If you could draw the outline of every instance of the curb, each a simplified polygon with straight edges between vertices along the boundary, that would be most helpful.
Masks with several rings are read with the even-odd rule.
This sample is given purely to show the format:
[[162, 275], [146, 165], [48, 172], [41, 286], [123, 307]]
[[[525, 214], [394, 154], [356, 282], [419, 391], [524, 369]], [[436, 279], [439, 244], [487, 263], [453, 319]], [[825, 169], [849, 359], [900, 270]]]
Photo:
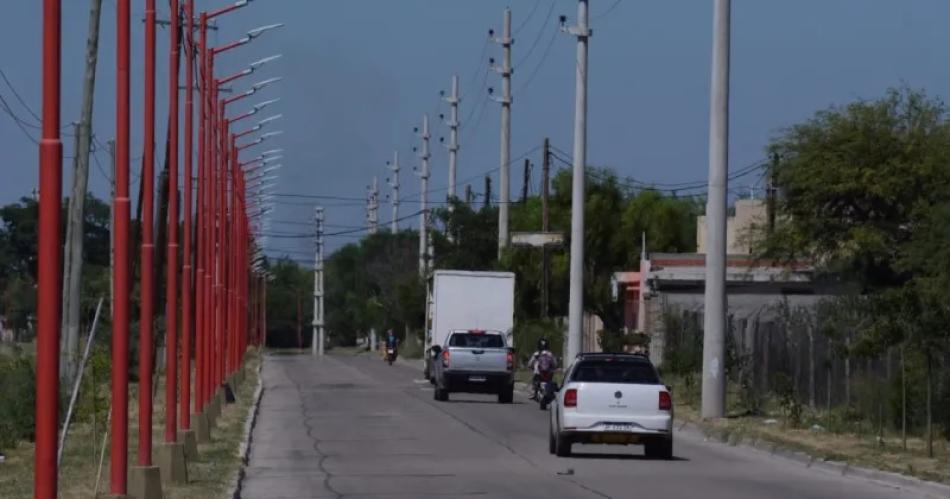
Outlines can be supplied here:
[[718, 443], [735, 447], [743, 447], [767, 453], [771, 456], [801, 464], [808, 468], [813, 468], [842, 476], [860, 479], [890, 488], [907, 490], [923, 494], [934, 499], [938, 499], [950, 497], [950, 486], [898, 473], [862, 467], [853, 466], [847, 462], [824, 460], [800, 451], [790, 449], [775, 443], [749, 437], [736, 437], [726, 434], [721, 434], [703, 426], [692, 422], [684, 422], [678, 427], [679, 431], [687, 430], [702, 437], [705, 442]]
[[257, 371], [258, 379], [252, 403], [248, 410], [247, 418], [245, 418], [244, 437], [239, 447], [238, 453], [241, 461], [238, 471], [232, 481], [227, 496], [236, 499], [240, 499], [243, 481], [246, 474], [246, 467], [249, 462], [250, 453], [252, 441], [252, 433], [256, 423], [264, 390], [263, 386], [262, 371], [265, 356], [263, 351], [260, 356], [260, 360]]

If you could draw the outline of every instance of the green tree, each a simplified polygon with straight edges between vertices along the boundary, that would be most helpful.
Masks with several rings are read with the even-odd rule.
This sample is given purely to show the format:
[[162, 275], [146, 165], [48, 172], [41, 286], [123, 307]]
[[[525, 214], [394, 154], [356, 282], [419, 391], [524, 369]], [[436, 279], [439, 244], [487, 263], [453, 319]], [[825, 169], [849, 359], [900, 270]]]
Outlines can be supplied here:
[[[819, 270], [856, 286], [855, 300], [867, 313], [855, 315], [853, 306], [843, 314], [848, 318], [845, 332], [856, 340], [844, 355], [877, 356], [893, 345], [911, 349], [924, 359], [927, 381], [926, 397], [928, 436], [932, 436], [932, 401], [934, 372], [948, 345], [946, 324], [950, 316], [948, 288], [950, 281], [950, 225], [947, 221], [950, 214], [950, 129], [944, 104], [916, 90], [891, 90], [882, 99], [858, 102], [818, 112], [813, 118], [788, 130], [769, 147], [776, 160], [771, 171], [780, 188], [779, 223], [774, 233], [762, 238], [763, 255], [787, 258], [803, 257], [815, 262]], [[832, 337], [843, 332], [832, 324], [821, 328]]]

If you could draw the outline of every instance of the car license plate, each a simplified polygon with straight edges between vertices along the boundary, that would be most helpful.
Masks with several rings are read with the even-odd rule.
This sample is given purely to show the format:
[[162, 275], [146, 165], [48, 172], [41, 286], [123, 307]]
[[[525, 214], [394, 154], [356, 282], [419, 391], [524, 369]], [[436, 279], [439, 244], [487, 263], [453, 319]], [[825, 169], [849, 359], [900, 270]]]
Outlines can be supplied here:
[[639, 444], [639, 436], [637, 435], [626, 433], [602, 433], [593, 435], [591, 439], [591, 443], [612, 444]]
[[475, 382], [480, 383], [484, 382], [488, 379], [487, 378], [483, 376], [470, 376], [469, 379], [470, 382]]
[[633, 425], [627, 424], [622, 424], [615, 423], [611, 424], [604, 424], [604, 431], [609, 432], [622, 432], [620, 433], [630, 432], [634, 430]]

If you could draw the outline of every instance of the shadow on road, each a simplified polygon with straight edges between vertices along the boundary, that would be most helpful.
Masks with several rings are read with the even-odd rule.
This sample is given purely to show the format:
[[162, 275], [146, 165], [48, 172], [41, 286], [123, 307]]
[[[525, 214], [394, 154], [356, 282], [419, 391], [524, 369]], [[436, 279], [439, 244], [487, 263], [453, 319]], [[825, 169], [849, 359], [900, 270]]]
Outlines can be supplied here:
[[690, 461], [689, 459], [675, 456], [671, 460], [666, 460], [658, 458], [649, 458], [641, 454], [621, 454], [599, 453], [581, 453], [573, 452], [571, 458], [579, 459], [600, 460], [618, 460], [641, 461], [659, 461], [682, 462], [686, 462]]
[[511, 406], [525, 405], [527, 403], [516, 400], [510, 403], [506, 404], [501, 404], [494, 400], [486, 399], [487, 400], [469, 399], [450, 399], [442, 403], [455, 404], [471, 404], [488, 405]]

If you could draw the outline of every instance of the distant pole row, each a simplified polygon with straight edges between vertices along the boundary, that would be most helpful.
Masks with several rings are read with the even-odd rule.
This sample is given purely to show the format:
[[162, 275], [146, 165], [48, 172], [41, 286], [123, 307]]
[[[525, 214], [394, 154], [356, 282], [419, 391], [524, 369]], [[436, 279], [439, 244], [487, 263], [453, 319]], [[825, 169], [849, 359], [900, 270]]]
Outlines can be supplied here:
[[[199, 14], [199, 48], [194, 47], [194, 0], [170, 0], [168, 80], [168, 202], [165, 292], [165, 408], [162, 452], [184, 460], [185, 441], [193, 434], [192, 421], [213, 419], [212, 402], [221, 400], [221, 386], [239, 371], [248, 345], [261, 342], [264, 334], [266, 280], [254, 261], [252, 221], [266, 210], [249, 202], [247, 175], [267, 162], [267, 155], [240, 163], [240, 152], [277, 133], [265, 134], [248, 143], [238, 145], [237, 138], [260, 129], [267, 119], [245, 132], [234, 133], [229, 125], [257, 112], [263, 105], [230, 120], [225, 114], [225, 105], [250, 95], [275, 79], [259, 83], [246, 92], [226, 100], [219, 97], [219, 86], [251, 73], [262, 61], [229, 78], [214, 77], [214, 56], [244, 44], [278, 24], [251, 30], [243, 39], [218, 47], [207, 46], [208, 21], [248, 4], [243, 0], [214, 11]], [[60, 289], [60, 221], [62, 148], [58, 133], [60, 120], [61, 0], [44, 0], [43, 89], [43, 139], [40, 145], [40, 203], [36, 428], [34, 497], [55, 498], [58, 492], [56, 454], [58, 426]], [[129, 494], [128, 442], [129, 420], [128, 381], [131, 286], [129, 167], [130, 161], [130, 118], [131, 0], [116, 0], [116, 126], [112, 233], [113, 257], [110, 494]], [[140, 252], [139, 384], [137, 458], [132, 477], [146, 483], [152, 469], [153, 326], [155, 299], [153, 220], [155, 146], [156, 38], [155, 0], [145, 0], [144, 45], [142, 233]], [[184, 199], [179, 217], [179, 70], [182, 45], [185, 58]], [[193, 60], [200, 64], [197, 198], [193, 200], [194, 82]], [[183, 467], [162, 468], [162, 480], [180, 481]], [[183, 261], [178, 262], [180, 227], [183, 231]]]

